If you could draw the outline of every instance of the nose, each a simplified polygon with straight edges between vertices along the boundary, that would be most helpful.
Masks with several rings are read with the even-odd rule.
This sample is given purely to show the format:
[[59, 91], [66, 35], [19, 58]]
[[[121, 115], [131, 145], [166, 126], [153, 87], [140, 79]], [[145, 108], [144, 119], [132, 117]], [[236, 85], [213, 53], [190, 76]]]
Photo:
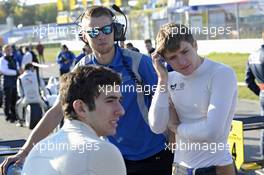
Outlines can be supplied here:
[[103, 40], [105, 39], [106, 35], [107, 34], [105, 34], [101, 31], [99, 31], [99, 35], [97, 37], [98, 39]]
[[120, 102], [118, 102], [117, 107], [115, 113], [116, 116], [120, 117], [124, 115], [125, 113], [125, 111], [123, 107]]
[[182, 66], [186, 65], [187, 61], [185, 57], [181, 56], [180, 56], [178, 60], [179, 65]]

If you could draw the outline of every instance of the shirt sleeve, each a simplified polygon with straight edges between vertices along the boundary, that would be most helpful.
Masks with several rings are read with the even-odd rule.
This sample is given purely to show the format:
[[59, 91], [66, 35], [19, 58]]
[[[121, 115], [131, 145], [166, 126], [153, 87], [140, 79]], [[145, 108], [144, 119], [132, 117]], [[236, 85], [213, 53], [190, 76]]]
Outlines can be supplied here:
[[17, 80], [17, 89], [18, 95], [19, 97], [23, 97], [24, 95], [23, 96], [23, 91], [21, 85], [19, 77]]
[[152, 101], [149, 111], [148, 115], [149, 121], [149, 125], [151, 129], [154, 133], [159, 134], [163, 133], [167, 128], [167, 126], [169, 119], [169, 97], [168, 92], [162, 92], [158, 90], [157, 90], [154, 95]]
[[246, 69], [245, 83], [246, 82], [248, 88], [258, 96], [259, 96], [260, 90], [259, 86], [256, 84], [255, 77], [250, 67], [249, 62], [247, 62]]
[[56, 58], [56, 62], [59, 64], [63, 63], [62, 62], [61, 57], [62, 57], [62, 53], [59, 53]]
[[17, 71], [12, 69], [9, 69], [8, 66], [8, 62], [2, 57], [0, 61], [0, 70], [2, 73], [3, 74], [9, 76], [13, 76], [17, 75]]
[[190, 123], [183, 123], [178, 126], [177, 130], [177, 134], [182, 137], [188, 139], [203, 141], [212, 141], [216, 139], [220, 136], [224, 134], [226, 131], [227, 122], [233, 120], [227, 117], [234, 117], [230, 114], [234, 113], [235, 108], [237, 97], [237, 83], [235, 74], [233, 70], [229, 68], [224, 68], [226, 69], [221, 69], [212, 75], [210, 87], [210, 102], [208, 107], [207, 116], [206, 118], [198, 122]]
[[40, 87], [42, 91], [43, 89], [44, 95], [45, 97], [48, 93], [48, 91], [45, 85], [45, 83], [43, 79], [39, 77], [40, 81]]

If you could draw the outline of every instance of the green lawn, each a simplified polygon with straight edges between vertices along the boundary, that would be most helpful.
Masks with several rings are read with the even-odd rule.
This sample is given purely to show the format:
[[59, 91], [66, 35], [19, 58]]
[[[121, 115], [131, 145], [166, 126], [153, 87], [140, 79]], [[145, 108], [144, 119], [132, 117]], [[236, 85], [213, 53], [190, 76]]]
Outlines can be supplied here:
[[[237, 76], [238, 82], [244, 82], [245, 72], [246, 62], [249, 55], [250, 54], [232, 53], [212, 53], [206, 56], [207, 57], [218, 62], [220, 62], [228, 65], [232, 67], [235, 71]], [[55, 59], [60, 49], [59, 47], [56, 47], [52, 48], [46, 48], [45, 51], [45, 57], [46, 61], [53, 62], [55, 62]], [[258, 97], [251, 92], [247, 87], [239, 87], [239, 98], [243, 98], [248, 99], [258, 100]], [[75, 51], [74, 54], [77, 55], [81, 52]]]
[[[249, 55], [250, 54], [234, 53], [212, 53], [208, 55], [207, 56], [207, 57], [218, 62], [229, 65], [230, 66], [235, 70], [237, 77], [238, 82], [244, 82], [246, 65], [247, 59]], [[238, 88], [239, 98], [250, 99], [254, 100], [258, 100], [258, 96], [257, 96], [253, 93], [245, 86], [246, 87], [240, 87]]]
[[[44, 53], [45, 61], [48, 62], [55, 62], [56, 57], [60, 51], [60, 48], [59, 47], [56, 47], [52, 48], [45, 48]], [[76, 56], [79, 55], [80, 52], [76, 51], [74, 51], [74, 53]]]

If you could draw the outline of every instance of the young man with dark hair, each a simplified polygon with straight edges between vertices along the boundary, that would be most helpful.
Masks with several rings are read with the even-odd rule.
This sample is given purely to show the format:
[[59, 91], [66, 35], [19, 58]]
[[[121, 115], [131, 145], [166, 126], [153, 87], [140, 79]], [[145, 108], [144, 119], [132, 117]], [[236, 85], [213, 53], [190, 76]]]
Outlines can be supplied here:
[[[165, 150], [166, 146], [166, 138], [163, 134], [155, 134], [150, 129], [147, 115], [153, 93], [153, 91], [147, 94], [139, 90], [122, 91], [123, 99], [122, 104], [125, 110], [124, 116], [119, 120], [116, 135], [108, 137], [108, 140], [119, 148], [125, 160], [128, 175], [144, 175], [148, 174], [155, 175], [171, 175], [171, 171], [173, 156], [169, 150]], [[113, 14], [108, 8], [101, 6], [91, 6], [84, 14], [82, 19], [83, 39], [90, 44], [93, 54], [82, 59], [77, 65], [84, 65], [93, 64], [107, 66], [122, 75], [122, 86], [136, 87], [142, 85], [153, 88], [157, 83], [157, 77], [150, 58], [137, 52], [133, 52], [127, 49], [122, 49], [114, 43], [115, 30], [114, 29], [114, 18]], [[23, 148], [23, 150], [16, 155], [8, 158], [2, 165], [2, 169], [6, 167], [9, 163], [17, 160], [22, 161], [31, 149], [32, 145], [48, 135], [58, 124], [62, 118], [61, 105], [57, 104], [48, 111], [33, 131]]]
[[30, 152], [24, 163], [22, 174], [29, 175], [57, 175], [61, 174], [66, 175], [75, 175], [79, 174], [86, 175], [105, 175], [109, 174], [114, 175], [126, 175], [126, 171], [124, 161], [120, 152], [114, 145], [99, 138], [100, 136], [115, 135], [118, 119], [124, 114], [124, 110], [120, 103], [121, 94], [116, 87], [121, 84], [121, 80], [118, 74], [107, 68], [91, 66], [83, 66], [78, 68], [74, 71], [68, 74], [63, 75], [60, 80], [60, 101], [65, 121], [64, 125], [59, 132], [39, 142]]
[[[150, 127], [154, 133], [161, 133], [168, 127], [176, 133], [176, 145], [173, 170], [173, 175], [184, 174], [190, 174], [187, 172], [195, 172], [195, 175], [234, 175], [235, 171], [232, 157], [229, 151], [229, 147], [227, 140], [230, 130], [232, 120], [234, 116], [237, 97], [237, 84], [235, 72], [230, 67], [199, 56], [197, 53], [197, 43], [190, 31], [186, 26], [173, 23], [163, 25], [158, 33], [156, 41], [156, 52], [152, 54], [153, 64], [158, 75], [158, 87], [155, 93], [149, 112]], [[163, 58], [175, 71], [168, 73], [165, 68], [159, 61]], [[179, 145], [189, 145], [184, 148]], [[206, 145], [210, 149], [205, 149], [204, 145]], [[211, 145], [215, 145], [214, 149]], [[171, 113], [171, 118], [168, 117]]]

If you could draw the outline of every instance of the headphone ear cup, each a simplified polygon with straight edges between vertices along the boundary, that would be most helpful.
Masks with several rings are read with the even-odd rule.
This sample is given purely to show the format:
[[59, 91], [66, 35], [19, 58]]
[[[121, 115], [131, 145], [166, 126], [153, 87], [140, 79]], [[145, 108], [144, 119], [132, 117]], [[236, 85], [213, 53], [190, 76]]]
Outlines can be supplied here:
[[124, 31], [124, 25], [116, 22], [113, 23], [114, 31], [114, 41], [123, 41], [125, 40]]

